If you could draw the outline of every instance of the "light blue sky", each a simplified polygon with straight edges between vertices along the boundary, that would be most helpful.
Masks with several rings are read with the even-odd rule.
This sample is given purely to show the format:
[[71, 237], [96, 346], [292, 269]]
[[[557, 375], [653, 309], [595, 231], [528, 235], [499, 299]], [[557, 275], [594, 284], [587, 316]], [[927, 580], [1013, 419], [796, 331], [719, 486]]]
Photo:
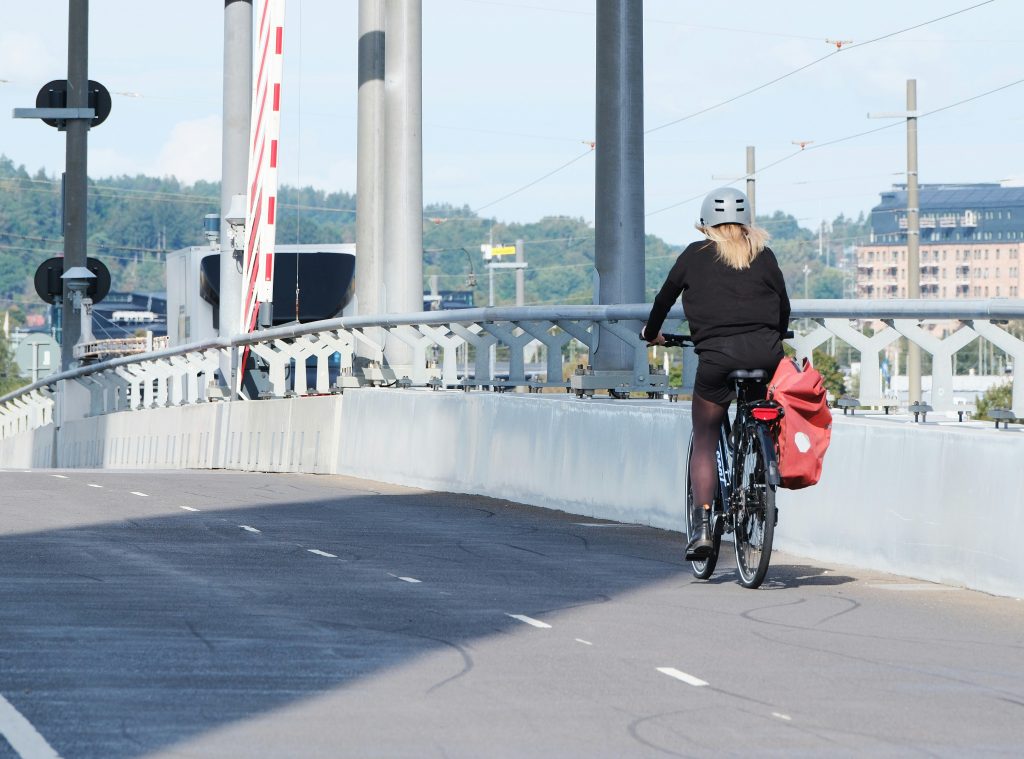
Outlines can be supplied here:
[[[677, 245], [690, 240], [699, 200], [674, 205], [719, 185], [711, 175], [741, 175], [746, 145], [755, 145], [760, 167], [795, 153], [794, 140], [814, 140], [809, 150], [765, 171], [758, 184], [758, 211], [785, 210], [812, 228], [820, 218], [869, 210], [889, 183], [904, 180], [906, 139], [903, 125], [820, 149], [813, 146], [884, 125], [865, 116], [869, 111], [903, 111], [906, 79], [916, 77], [922, 113], [1024, 78], [1024, 1], [996, 0], [979, 8], [863, 47], [853, 47], [729, 105], [649, 133], [646, 144], [647, 230]], [[582, 154], [594, 136], [595, 3], [591, 0], [424, 0], [424, 198], [480, 208]], [[219, 177], [223, 3], [216, 0], [179, 0], [175, 3], [101, 0], [91, 2], [90, 75], [116, 93], [111, 118], [90, 134], [90, 175], [173, 174], [186, 182]], [[649, 130], [735, 96], [830, 53], [825, 38], [863, 42], [967, 7], [981, 0], [863, 0], [851, 2], [734, 0], [728, 4], [674, 0], [645, 1], [645, 121]], [[285, 95], [280, 181], [354, 192], [357, 0], [289, 0], [286, 27]], [[59, 175], [64, 163], [64, 136], [36, 122], [10, 119], [12, 108], [31, 106], [40, 85], [66, 75], [67, 0], [5, 3], [0, 39], [0, 122], [0, 151], [27, 168]], [[1024, 84], [920, 120], [920, 161], [922, 182], [1024, 180]], [[556, 213], [593, 219], [594, 161], [589, 155], [552, 177], [483, 211], [504, 221], [529, 221]]]

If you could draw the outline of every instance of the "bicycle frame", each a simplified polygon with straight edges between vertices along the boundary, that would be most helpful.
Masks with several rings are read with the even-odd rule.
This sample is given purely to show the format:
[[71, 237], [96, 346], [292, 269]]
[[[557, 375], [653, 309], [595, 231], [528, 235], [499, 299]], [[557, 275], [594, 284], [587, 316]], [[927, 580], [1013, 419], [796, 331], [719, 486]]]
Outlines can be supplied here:
[[720, 497], [712, 514], [712, 529], [718, 529], [718, 520], [723, 520], [723, 530], [727, 533], [733, 532], [735, 525], [734, 519], [739, 507], [733, 496], [739, 491], [734, 463], [734, 454], [741, 436], [747, 430], [752, 429], [766, 455], [765, 463], [767, 484], [776, 486], [780, 483], [773, 426], [771, 422], [755, 418], [752, 412], [754, 408], [776, 408], [777, 404], [759, 397], [749, 400], [749, 394], [754, 389], [747, 380], [735, 380], [737, 394], [735, 415], [731, 424], [727, 414], [722, 423], [716, 454]]

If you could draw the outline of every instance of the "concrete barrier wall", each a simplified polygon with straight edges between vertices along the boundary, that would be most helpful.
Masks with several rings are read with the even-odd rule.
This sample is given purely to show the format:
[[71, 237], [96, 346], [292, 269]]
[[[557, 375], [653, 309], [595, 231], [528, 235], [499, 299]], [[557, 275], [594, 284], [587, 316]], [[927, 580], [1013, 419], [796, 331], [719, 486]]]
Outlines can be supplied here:
[[[56, 436], [58, 467], [155, 468], [224, 468], [241, 470], [337, 473], [436, 490], [475, 493], [595, 517], [679, 530], [683, 524], [686, 447], [690, 429], [688, 404], [593, 399], [581, 401], [565, 396], [362, 389], [329, 396], [242, 403], [219, 403], [120, 413], [65, 423], [57, 434], [51, 426], [0, 441], [1, 467], [49, 467]], [[779, 491], [780, 520], [775, 546], [809, 558], [882, 570], [1017, 597], [1024, 597], [1024, 552], [1014, 550], [1024, 522], [1024, 436], [1020, 432], [838, 416], [821, 484], [803, 491]]]
[[[681, 406], [667, 403], [644, 405], [600, 400], [578, 401], [558, 395], [513, 396], [488, 393], [431, 393], [366, 390], [347, 394], [338, 465], [338, 472], [418, 487], [482, 494], [607, 519], [679, 529], [685, 488], [684, 458], [690, 429], [688, 413], [680, 413]], [[396, 429], [393, 435], [363, 435], [364, 429]]]
[[50, 424], [37, 429], [23, 432], [11, 437], [0, 439], [0, 467], [13, 469], [44, 468], [53, 466], [54, 426]]
[[777, 547], [802, 555], [914, 576], [922, 579], [974, 588], [997, 594], [1024, 598], [1024, 554], [1016, 544], [1024, 528], [1024, 436], [1017, 431], [916, 424], [837, 418], [822, 480], [815, 488], [782, 492]]

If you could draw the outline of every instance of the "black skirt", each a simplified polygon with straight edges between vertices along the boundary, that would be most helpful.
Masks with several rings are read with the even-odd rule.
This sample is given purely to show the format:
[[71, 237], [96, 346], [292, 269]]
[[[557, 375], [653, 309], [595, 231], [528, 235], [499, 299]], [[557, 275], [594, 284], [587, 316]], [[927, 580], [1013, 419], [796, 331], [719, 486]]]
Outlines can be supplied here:
[[721, 404], [730, 403], [735, 397], [735, 390], [727, 377], [732, 371], [762, 369], [767, 371], [770, 379], [784, 355], [780, 334], [775, 330], [764, 328], [752, 332], [729, 336], [708, 338], [695, 348], [699, 358], [694, 393], [705, 400]]

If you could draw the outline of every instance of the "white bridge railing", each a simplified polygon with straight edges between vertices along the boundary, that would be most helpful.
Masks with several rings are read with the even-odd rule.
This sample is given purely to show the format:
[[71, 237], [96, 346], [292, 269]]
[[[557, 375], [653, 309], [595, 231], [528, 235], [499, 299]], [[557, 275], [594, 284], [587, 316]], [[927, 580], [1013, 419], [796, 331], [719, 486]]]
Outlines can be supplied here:
[[[618, 391], [662, 391], [665, 379], [649, 366], [648, 349], [636, 335], [650, 308], [646, 304], [611, 306], [570, 306], [473, 309], [337, 319], [283, 326], [254, 333], [106, 360], [50, 376], [0, 398], [0, 439], [53, 422], [58, 389], [68, 382], [88, 390], [89, 404], [76, 416], [93, 416], [111, 412], [196, 403], [228, 398], [230, 383], [219, 373], [246, 345], [261, 364], [260, 398], [336, 392], [365, 383], [459, 388], [570, 387], [566, 377], [576, 371], [576, 353], [596, 351], [600, 339], [620, 339], [634, 347], [633, 383], [618, 386]], [[885, 404], [880, 367], [885, 349], [903, 336], [932, 356], [931, 406], [937, 412], [953, 410], [953, 355], [981, 337], [1011, 356], [1015, 370], [1024, 365], [1024, 342], [1005, 328], [1009, 322], [1024, 323], [1024, 300], [794, 300], [792, 322], [798, 332], [788, 343], [803, 357], [834, 336], [861, 355], [859, 401], [865, 407]], [[414, 362], [398, 376], [383, 365], [386, 341], [398, 341], [412, 348]], [[1012, 410], [1017, 418], [1024, 418], [1024, 382], [1013, 381]], [[528, 373], [527, 350], [541, 345], [542, 367]], [[509, 370], [492, 377], [491, 346]], [[677, 305], [665, 330], [671, 331], [684, 316]], [[945, 329], [927, 329], [940, 323]]]

